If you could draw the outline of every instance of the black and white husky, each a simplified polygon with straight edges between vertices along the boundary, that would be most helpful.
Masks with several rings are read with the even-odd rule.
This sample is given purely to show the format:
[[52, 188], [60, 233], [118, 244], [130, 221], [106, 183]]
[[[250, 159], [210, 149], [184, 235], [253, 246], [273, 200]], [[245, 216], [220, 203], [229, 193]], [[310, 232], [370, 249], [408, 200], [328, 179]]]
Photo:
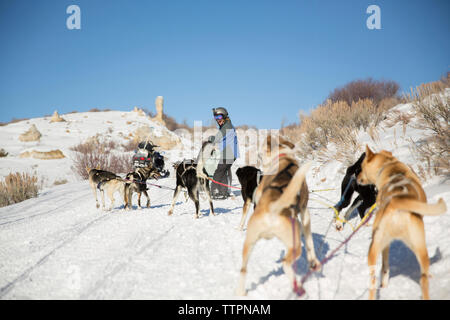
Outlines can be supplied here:
[[147, 197], [147, 202], [146, 207], [149, 208], [150, 206], [150, 198], [147, 192], [147, 185], [146, 183], [149, 178], [156, 178], [160, 177], [158, 170], [152, 166], [142, 167], [136, 168], [133, 172], [126, 174], [126, 181], [129, 181], [125, 186], [124, 192], [126, 201], [125, 202], [125, 209], [132, 209], [132, 198], [133, 192], [138, 193], [138, 206], [142, 209], [141, 202], [141, 195], [143, 194]]
[[195, 218], [199, 218], [199, 193], [201, 188], [206, 194], [212, 215], [215, 215], [210, 190], [209, 181], [207, 178], [207, 173], [203, 166], [204, 165], [204, 161], [211, 153], [213, 149], [213, 144], [206, 142], [203, 145], [196, 164], [194, 160], [186, 160], [173, 164], [176, 171], [176, 188], [174, 192], [172, 204], [168, 212], [168, 216], [172, 214], [178, 196], [182, 188], [186, 188], [190, 199], [195, 203], [196, 211]]

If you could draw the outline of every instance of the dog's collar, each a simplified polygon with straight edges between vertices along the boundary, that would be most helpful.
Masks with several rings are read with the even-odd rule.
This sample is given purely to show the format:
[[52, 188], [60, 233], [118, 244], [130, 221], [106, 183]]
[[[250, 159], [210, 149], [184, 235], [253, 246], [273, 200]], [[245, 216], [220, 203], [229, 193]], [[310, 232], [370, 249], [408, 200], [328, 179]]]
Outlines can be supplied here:
[[279, 161], [279, 159], [288, 155], [287, 153], [281, 153], [276, 156], [272, 158], [271, 163], [273, 163]]

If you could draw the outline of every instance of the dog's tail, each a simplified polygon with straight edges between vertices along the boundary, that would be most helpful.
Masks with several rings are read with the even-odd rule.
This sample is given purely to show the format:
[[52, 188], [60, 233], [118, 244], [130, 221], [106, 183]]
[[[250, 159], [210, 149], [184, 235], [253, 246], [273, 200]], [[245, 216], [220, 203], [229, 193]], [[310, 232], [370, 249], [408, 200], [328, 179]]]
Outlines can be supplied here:
[[306, 174], [313, 162], [307, 162], [298, 169], [286, 188], [279, 199], [274, 202], [270, 205], [270, 212], [280, 212], [284, 208], [288, 207], [293, 204], [295, 200], [298, 193], [299, 192], [306, 177]]
[[123, 178], [119, 176], [118, 176], [115, 178], [114, 179], [125, 183], [126, 184], [130, 184], [134, 181], [129, 179], [130, 178]]
[[436, 204], [430, 204], [413, 199], [397, 199], [391, 199], [391, 204], [396, 208], [400, 210], [410, 211], [418, 214], [423, 215], [435, 216], [440, 215], [446, 212], [447, 210], [446, 204], [441, 197]]

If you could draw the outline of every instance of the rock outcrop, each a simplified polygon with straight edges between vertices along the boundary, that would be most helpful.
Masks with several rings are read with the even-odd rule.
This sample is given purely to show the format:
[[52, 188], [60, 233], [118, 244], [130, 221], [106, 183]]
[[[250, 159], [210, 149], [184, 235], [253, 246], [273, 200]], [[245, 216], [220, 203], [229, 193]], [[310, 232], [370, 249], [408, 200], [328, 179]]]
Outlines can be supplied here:
[[42, 135], [38, 130], [34, 124], [33, 124], [28, 131], [27, 131], [23, 133], [19, 136], [19, 140], [23, 142], [39, 141]]
[[140, 116], [145, 116], [145, 112], [141, 109], [136, 106], [135, 106], [133, 110], [133, 112], [139, 113], [137, 114]]
[[47, 152], [35, 151], [36, 150], [22, 152], [19, 156], [21, 158], [31, 158], [44, 160], [59, 159], [65, 158], [64, 154], [58, 149], [56, 150], [52, 150]]
[[66, 120], [61, 117], [58, 113], [57, 110], [55, 110], [50, 120], [50, 123], [57, 122], [65, 122]]
[[155, 100], [155, 106], [157, 114], [156, 115], [152, 120], [156, 121], [164, 125], [164, 126], [166, 125], [164, 120], [163, 118], [164, 100], [163, 96], [158, 96]]
[[173, 148], [177, 146], [181, 142], [180, 138], [170, 131], [163, 126], [162, 129], [161, 135], [156, 135], [149, 126], [141, 126], [135, 131], [133, 135], [133, 139], [137, 142], [144, 141], [148, 139], [154, 144], [158, 146], [163, 150], [168, 150]]

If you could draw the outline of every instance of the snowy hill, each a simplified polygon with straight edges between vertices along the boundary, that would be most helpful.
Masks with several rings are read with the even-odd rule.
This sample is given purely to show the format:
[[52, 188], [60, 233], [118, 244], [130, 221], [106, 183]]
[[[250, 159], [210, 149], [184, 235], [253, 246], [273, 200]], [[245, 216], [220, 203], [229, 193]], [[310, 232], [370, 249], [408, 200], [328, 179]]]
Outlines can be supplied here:
[[[62, 115], [66, 122], [50, 123], [48, 118], [31, 119], [0, 127], [1, 147], [9, 153], [8, 157], [0, 158], [0, 175], [4, 176], [13, 171], [35, 172], [47, 181], [38, 197], [0, 209], [0, 299], [236, 299], [234, 292], [238, 282], [243, 242], [246, 232], [237, 231], [243, 204], [239, 191], [233, 191], [236, 198], [214, 202], [217, 216], [211, 216], [206, 201], [200, 203], [202, 215], [198, 220], [194, 220], [194, 204], [180, 196], [172, 216], [167, 215], [173, 191], [150, 186], [151, 208], [124, 211], [119, 204], [111, 211], [105, 212], [95, 208], [95, 200], [87, 181], [81, 181], [71, 170], [71, 147], [99, 133], [121, 142], [142, 124], [150, 125], [158, 132], [165, 129], [148, 119], [132, 112], [109, 111], [92, 113], [77, 113]], [[323, 268], [321, 272], [310, 277], [305, 284], [306, 295], [301, 299], [367, 299], [368, 274], [367, 255], [372, 229], [364, 226]], [[275, 239], [258, 241], [249, 260], [247, 282], [248, 296], [242, 299], [295, 299], [291, 286], [282, 269], [281, 262], [285, 250], [280, 241]], [[430, 260], [430, 295], [432, 299], [450, 299], [450, 212], [441, 216], [424, 218], [427, 244]], [[389, 286], [379, 291], [379, 299], [420, 299], [420, 268], [413, 253], [401, 242], [393, 242], [390, 253], [391, 275]], [[387, 149], [402, 161], [414, 167], [418, 164], [408, 145], [410, 138], [417, 139], [429, 133], [407, 126], [404, 132], [402, 125], [387, 126], [387, 119], [379, 125], [377, 142], [373, 141], [367, 133], [361, 131], [358, 138], [362, 147], [367, 143], [376, 150]], [[317, 256], [321, 260], [352, 233], [347, 225], [341, 233], [330, 227], [334, 212], [311, 200], [309, 203], [313, 236]], [[344, 164], [332, 159], [324, 164], [316, 161], [306, 178], [310, 189], [339, 188], [343, 175]], [[432, 177], [423, 183], [429, 202], [435, 203], [441, 196], [450, 208], [450, 183], [442, 177]], [[47, 160], [17, 158], [21, 152], [32, 149], [47, 151], [59, 148], [67, 157], [63, 159]], [[34, 123], [42, 135], [40, 142], [20, 142], [17, 137], [28, 129]], [[308, 271], [304, 250], [297, 262], [297, 277], [301, 277]], [[333, 205], [340, 199], [339, 189], [319, 193]], [[165, 155], [169, 163], [180, 159], [183, 152], [176, 148]], [[176, 185], [172, 174], [169, 178], [158, 180], [157, 184], [171, 188]], [[410, 112], [411, 104], [395, 106], [398, 111]], [[53, 182], [61, 177], [67, 179], [68, 183], [54, 187]], [[240, 158], [233, 166], [233, 172], [245, 161]], [[359, 217], [352, 217], [350, 222], [355, 225], [359, 223]], [[190, 141], [182, 140], [182, 146], [190, 146]], [[312, 192], [310, 199], [322, 199]], [[237, 178], [233, 178], [233, 185], [238, 186]], [[376, 268], [381, 269], [380, 257]]]
[[[141, 112], [132, 111], [128, 112], [122, 111], [101, 111], [97, 112], [72, 113], [61, 115], [65, 122], [50, 122], [50, 117], [37, 118], [18, 122], [0, 127], [1, 143], [0, 147], [10, 154], [6, 157], [0, 159], [0, 176], [5, 176], [9, 173], [15, 171], [35, 173], [43, 180], [44, 186], [51, 186], [56, 180], [65, 179], [69, 182], [79, 181], [79, 179], [71, 169], [75, 153], [71, 148], [94, 137], [114, 142], [118, 145], [129, 143], [134, 137], [137, 130], [142, 127], [149, 127], [152, 131], [150, 138], [164, 136], [178, 137], [157, 122], [152, 120]], [[45, 160], [30, 158], [20, 158], [21, 153], [33, 150], [43, 152], [60, 149], [65, 156], [63, 159]], [[29, 129], [33, 124], [42, 135], [39, 141], [21, 142], [18, 137]], [[183, 139], [180, 145], [184, 146], [189, 145], [190, 141]], [[129, 152], [131, 158], [132, 152]]]

